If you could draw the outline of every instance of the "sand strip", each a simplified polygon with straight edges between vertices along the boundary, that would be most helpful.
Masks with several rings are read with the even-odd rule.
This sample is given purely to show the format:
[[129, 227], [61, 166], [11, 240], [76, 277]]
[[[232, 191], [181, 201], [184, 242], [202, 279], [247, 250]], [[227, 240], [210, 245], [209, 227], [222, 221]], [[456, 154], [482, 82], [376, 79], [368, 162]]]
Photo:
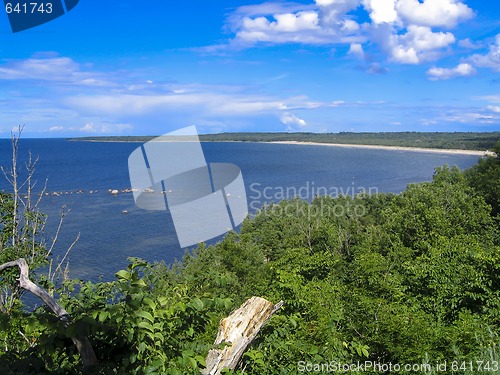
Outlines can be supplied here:
[[356, 148], [386, 150], [399, 151], [422, 152], [438, 153], [471, 155], [484, 156], [489, 155], [491, 156], [496, 155], [491, 151], [471, 150], [449, 149], [426, 148], [414, 147], [387, 146], [377, 145], [344, 144], [330, 143], [310, 142], [288, 141], [273, 141], [271, 142], [264, 142], [267, 143], [279, 144], [298, 145], [303, 145], [326, 146], [333, 147]]

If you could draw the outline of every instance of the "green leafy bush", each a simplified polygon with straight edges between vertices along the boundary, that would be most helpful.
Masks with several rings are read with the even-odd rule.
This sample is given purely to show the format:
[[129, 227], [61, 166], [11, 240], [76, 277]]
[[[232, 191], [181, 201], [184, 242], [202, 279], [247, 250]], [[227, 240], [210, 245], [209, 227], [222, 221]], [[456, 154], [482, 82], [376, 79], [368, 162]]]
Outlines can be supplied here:
[[[204, 359], [216, 335], [220, 320], [254, 294], [276, 302], [284, 300], [284, 306], [264, 327], [243, 357], [240, 369], [225, 373], [266, 374], [296, 374], [301, 363], [352, 363], [368, 360], [383, 363], [416, 363], [498, 361], [500, 310], [500, 233], [494, 203], [499, 193], [480, 188], [477, 181], [497, 169], [490, 166], [497, 159], [487, 159], [465, 174], [455, 168], [437, 168], [432, 182], [411, 185], [401, 194], [359, 195], [355, 197], [317, 197], [311, 203], [293, 199], [263, 208], [256, 216], [245, 221], [239, 234], [231, 233], [215, 246], [202, 245], [175, 265], [149, 264], [139, 259], [131, 259], [128, 268], [117, 273], [115, 282], [67, 281], [54, 291], [73, 319], [69, 326], [63, 325], [43, 308], [25, 312], [19, 301], [0, 313], [0, 342], [4, 348], [0, 353], [0, 359], [11, 374], [80, 373], [79, 356], [69, 339], [75, 332], [88, 336], [98, 356], [100, 374], [198, 374], [204, 366]], [[11, 202], [6, 195], [0, 203], [3, 242], [8, 237]], [[465, 367], [456, 372], [470, 373]], [[11, 276], [2, 274], [5, 281]]]

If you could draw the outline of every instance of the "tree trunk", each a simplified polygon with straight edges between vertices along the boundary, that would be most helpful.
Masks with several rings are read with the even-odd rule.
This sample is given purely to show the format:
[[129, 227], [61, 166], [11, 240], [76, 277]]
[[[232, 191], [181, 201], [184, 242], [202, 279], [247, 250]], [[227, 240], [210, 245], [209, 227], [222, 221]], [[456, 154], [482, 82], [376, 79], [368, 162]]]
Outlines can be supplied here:
[[[61, 305], [59, 305], [55, 299], [48, 294], [46, 290], [33, 283], [29, 278], [29, 267], [25, 259], [21, 258], [14, 261], [5, 263], [0, 266], [0, 271], [10, 267], [18, 266], [20, 270], [19, 285], [20, 287], [32, 293], [43, 301], [59, 318], [62, 321], [66, 324], [69, 324], [70, 320], [70, 316]], [[94, 371], [97, 365], [97, 359], [90, 342], [86, 336], [74, 336], [72, 340], [81, 356], [84, 370], [84, 373], [88, 373]]]
[[[209, 351], [206, 361], [206, 369], [202, 371], [202, 375], [219, 375], [223, 369], [235, 369], [244, 352], [254, 339], [262, 327], [273, 314], [283, 306], [283, 300], [276, 305], [260, 297], [251, 297], [239, 308], [233, 312], [226, 318], [221, 320], [220, 325], [216, 339], [214, 343], [214, 348]], [[223, 343], [230, 344], [222, 348], [216, 348]]]

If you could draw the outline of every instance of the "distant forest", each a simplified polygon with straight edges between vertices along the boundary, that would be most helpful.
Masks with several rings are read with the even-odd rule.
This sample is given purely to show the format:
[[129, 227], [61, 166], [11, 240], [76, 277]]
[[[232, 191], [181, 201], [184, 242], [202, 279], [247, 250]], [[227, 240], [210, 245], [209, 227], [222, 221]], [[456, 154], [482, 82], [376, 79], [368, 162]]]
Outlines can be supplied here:
[[[204, 134], [200, 135], [200, 140], [204, 142], [268, 142], [285, 141], [308, 142], [389, 146], [433, 148], [442, 149], [483, 150], [492, 150], [495, 144], [500, 138], [500, 132], [371, 132], [361, 133], [351, 132], [329, 133], [320, 133], [298, 132], [294, 133], [278, 132], [271, 133], [263, 132], [253, 132], [251, 133], [234, 133]], [[102, 137], [91, 137], [71, 138], [72, 141], [131, 142], [148, 142], [156, 136], [104, 136]]]

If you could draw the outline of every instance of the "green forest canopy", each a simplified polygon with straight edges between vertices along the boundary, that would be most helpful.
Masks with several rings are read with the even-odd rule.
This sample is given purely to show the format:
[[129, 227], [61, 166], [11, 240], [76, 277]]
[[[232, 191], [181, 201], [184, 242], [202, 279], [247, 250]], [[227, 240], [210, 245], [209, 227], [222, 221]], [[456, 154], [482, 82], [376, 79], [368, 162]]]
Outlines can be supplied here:
[[[455, 167], [438, 167], [431, 182], [412, 184], [400, 194], [382, 194], [316, 198], [310, 203], [294, 199], [263, 208], [256, 216], [245, 221], [239, 234], [232, 232], [214, 246], [202, 245], [175, 265], [153, 264], [134, 258], [127, 269], [118, 272], [114, 282], [65, 281], [55, 285], [39, 272], [36, 281], [53, 292], [74, 320], [67, 328], [42, 307], [28, 311], [16, 295], [11, 301], [3, 298], [0, 307], [0, 360], [4, 374], [81, 374], [78, 354], [68, 338], [74, 331], [87, 334], [99, 358], [99, 371], [103, 374], [196, 374], [203, 368], [205, 357], [215, 337], [219, 321], [253, 294], [275, 301], [284, 300], [284, 306], [266, 325], [243, 358], [244, 374], [296, 374], [317, 364], [337, 365], [368, 361], [372, 363], [428, 366], [417, 372], [436, 373], [435, 363], [447, 363], [448, 373], [495, 373], [499, 366], [500, 324], [500, 141], [495, 148], [497, 155], [481, 159], [477, 165], [464, 172]], [[13, 248], [9, 245], [12, 232], [12, 196], [0, 193], [0, 263], [31, 249]], [[7, 272], [0, 281], [4, 290], [15, 288], [15, 276]], [[39, 243], [26, 231], [26, 244]], [[373, 368], [365, 373], [381, 373]]]
[[[275, 132], [277, 133], [234, 133], [204, 134], [200, 135], [200, 140], [207, 142], [231, 142], [235, 141], [248, 142], [268, 142], [285, 141], [308, 142], [390, 146], [471, 150], [492, 150], [495, 144], [500, 138], [500, 132], [388, 132], [366, 133], [343, 132], [337, 133], [309, 133], [305, 132], [297, 133]], [[111, 141], [132, 142], [148, 142], [156, 136], [103, 136], [101, 137], [89, 137], [71, 138], [72, 141], [96, 141], [107, 142]]]

